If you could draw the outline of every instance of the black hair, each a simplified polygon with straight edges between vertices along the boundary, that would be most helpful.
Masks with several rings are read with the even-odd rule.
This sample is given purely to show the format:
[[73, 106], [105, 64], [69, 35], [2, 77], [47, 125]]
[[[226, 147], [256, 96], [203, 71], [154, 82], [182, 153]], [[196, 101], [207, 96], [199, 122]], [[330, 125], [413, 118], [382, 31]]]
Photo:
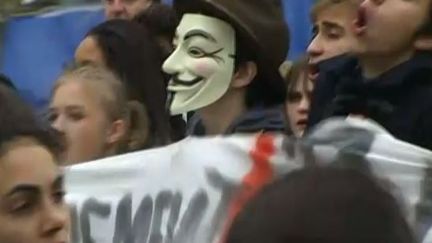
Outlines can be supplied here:
[[5, 75], [0, 73], [0, 84], [4, 85], [9, 88], [15, 91], [17, 91], [17, 89], [15, 85], [13, 84], [12, 80]]
[[170, 141], [170, 131], [169, 116], [166, 107], [167, 92], [163, 74], [161, 68], [163, 61], [163, 56], [159, 47], [148, 30], [142, 25], [132, 21], [116, 19], [102, 23], [91, 30], [87, 35], [95, 38], [102, 51], [107, 67], [120, 77], [125, 84], [129, 100], [136, 100], [142, 103], [147, 110], [150, 123], [150, 131], [151, 147], [165, 145]]
[[[174, 10], [169, 6], [165, 4], [159, 3], [152, 3], [148, 8], [143, 11], [139, 13], [134, 17], [134, 21], [138, 22], [148, 28], [152, 35], [155, 37], [163, 52], [163, 59], [165, 59], [171, 54], [172, 50], [172, 41], [174, 37], [179, 21], [178, 17]], [[163, 43], [160, 42], [163, 41]]]
[[333, 168], [309, 168], [293, 172], [265, 188], [256, 198], [251, 201], [235, 220], [225, 243], [356, 243], [415, 243], [414, 237], [394, 197], [374, 178], [356, 170]]
[[44, 147], [57, 159], [64, 147], [56, 133], [49, 126], [38, 121], [31, 108], [19, 97], [18, 93], [7, 85], [0, 83], [0, 154], [5, 153], [6, 145], [20, 138], [29, 138], [34, 140], [39, 144]]
[[242, 36], [237, 35], [236, 38], [235, 70], [236, 71], [243, 65], [248, 62], [254, 62], [257, 66], [257, 74], [248, 87], [247, 86], [245, 101], [246, 107], [251, 108], [257, 106], [269, 107], [282, 104], [286, 96], [286, 91], [282, 82], [278, 83], [280, 87], [275, 87], [276, 82], [272, 85], [269, 84], [274, 80], [268, 80], [267, 74], [263, 72], [259, 65], [258, 60], [254, 53], [253, 49]]

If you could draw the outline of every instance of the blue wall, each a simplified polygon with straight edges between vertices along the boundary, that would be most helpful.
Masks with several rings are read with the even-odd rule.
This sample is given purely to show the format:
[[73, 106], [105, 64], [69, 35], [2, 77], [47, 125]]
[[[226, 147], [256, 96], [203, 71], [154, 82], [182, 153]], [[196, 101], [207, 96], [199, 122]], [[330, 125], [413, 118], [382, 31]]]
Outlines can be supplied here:
[[[37, 108], [43, 108], [47, 103], [51, 86], [53, 82], [60, 73], [63, 67], [72, 59], [75, 48], [88, 30], [95, 25], [104, 20], [101, 8], [84, 8], [60, 12], [43, 16], [24, 17], [14, 18], [9, 21], [6, 26], [1, 70], [12, 79], [22, 93], [23, 97]], [[285, 14], [290, 27], [291, 37], [290, 59], [296, 58], [303, 53], [310, 37], [310, 27], [308, 15], [310, 5], [313, 0], [284, 0]]]

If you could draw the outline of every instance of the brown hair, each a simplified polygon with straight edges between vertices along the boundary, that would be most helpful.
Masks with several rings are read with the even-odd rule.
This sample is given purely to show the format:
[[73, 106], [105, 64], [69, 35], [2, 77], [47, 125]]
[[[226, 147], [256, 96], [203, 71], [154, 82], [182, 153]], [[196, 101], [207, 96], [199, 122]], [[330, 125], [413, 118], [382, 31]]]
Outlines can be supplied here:
[[322, 11], [331, 6], [339, 4], [341, 5], [344, 4], [348, 7], [348, 6], [353, 7], [357, 7], [359, 2], [359, 0], [316, 0], [314, 4], [310, 13], [310, 17], [313, 22], [315, 22], [318, 16]]
[[59, 155], [63, 152], [64, 147], [56, 132], [44, 123], [41, 123], [37, 118], [30, 106], [22, 100], [16, 91], [9, 86], [9, 84], [0, 83], [0, 156], [2, 156], [10, 150], [10, 145], [15, 145], [16, 142], [26, 140], [41, 146], [48, 150], [53, 157], [57, 160], [59, 159]]
[[[161, 69], [163, 62], [163, 58], [162, 51], [157, 44], [148, 28], [143, 24], [132, 21], [117, 19], [104, 22], [94, 28], [86, 35], [96, 39], [98, 46], [102, 51], [105, 62], [107, 67], [120, 77], [127, 91], [128, 100], [140, 102], [144, 110], [150, 125], [148, 140], [147, 144], [142, 149], [152, 147], [163, 146], [171, 142], [170, 131], [169, 115], [166, 107], [167, 93], [165, 81], [165, 77]], [[135, 127], [136, 123], [131, 126]]]
[[[354, 169], [343, 169], [330, 167], [311, 168], [294, 171], [264, 188], [253, 200], [249, 202], [235, 220], [230, 230], [226, 243], [286, 243], [290, 242], [303, 243], [394, 243], [412, 243], [416, 242], [399, 203], [390, 192], [383, 187], [376, 178]], [[344, 161], [348, 163], [352, 161]]]
[[286, 70], [281, 70], [283, 76], [285, 80], [286, 87], [287, 93], [287, 97], [285, 98], [289, 99], [290, 98], [290, 94], [293, 93], [298, 85], [303, 85], [304, 89], [306, 89], [308, 80], [307, 71], [308, 73], [308, 61], [307, 57], [302, 57], [297, 61], [293, 63], [292, 62], [288, 62], [282, 65], [286, 67], [281, 67], [281, 68]]
[[[126, 122], [128, 130], [128, 135], [119, 143], [116, 153], [122, 153], [132, 151], [142, 148], [147, 141], [149, 130], [144, 108], [143, 106], [139, 106], [132, 102], [128, 102], [125, 88], [121, 80], [112, 72], [108, 69], [101, 66], [92, 65], [86, 64], [88, 65], [73, 65], [65, 71], [57, 81], [52, 92], [52, 97], [59, 87], [72, 79], [76, 79], [73, 81], [80, 81], [93, 91], [98, 97], [100, 103], [107, 117], [110, 121], [123, 120]], [[142, 125], [134, 127], [133, 132], [131, 129], [131, 123]]]

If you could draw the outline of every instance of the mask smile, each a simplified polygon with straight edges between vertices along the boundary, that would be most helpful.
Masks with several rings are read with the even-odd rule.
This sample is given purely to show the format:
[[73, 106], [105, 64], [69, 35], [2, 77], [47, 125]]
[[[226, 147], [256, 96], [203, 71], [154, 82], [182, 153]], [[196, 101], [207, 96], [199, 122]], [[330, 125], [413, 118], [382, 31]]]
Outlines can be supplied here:
[[198, 77], [192, 80], [188, 81], [178, 79], [178, 77], [174, 76], [169, 83], [168, 87], [168, 91], [176, 93], [179, 92], [189, 92], [192, 90], [196, 90], [202, 85], [203, 85], [204, 78], [202, 77]]
[[193, 86], [198, 83], [204, 80], [204, 78], [199, 76], [192, 80], [187, 80], [189, 81], [179, 79], [177, 75], [173, 76], [171, 84], [173, 86], [186, 86], [190, 87]]

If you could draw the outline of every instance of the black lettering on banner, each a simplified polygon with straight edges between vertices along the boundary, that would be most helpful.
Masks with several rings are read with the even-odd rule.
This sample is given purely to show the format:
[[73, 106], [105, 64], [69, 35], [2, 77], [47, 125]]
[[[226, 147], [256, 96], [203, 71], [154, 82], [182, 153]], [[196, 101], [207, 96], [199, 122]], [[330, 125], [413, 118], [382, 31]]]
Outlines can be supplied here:
[[201, 189], [192, 197], [190, 202], [183, 216], [179, 225], [178, 231], [174, 234], [173, 242], [195, 242], [194, 238], [196, 234], [196, 231], [201, 223], [204, 214], [209, 204], [209, 198], [206, 192]]
[[71, 242], [75, 243], [77, 242], [81, 242], [81, 234], [79, 226], [78, 210], [76, 206], [77, 205], [71, 205], [69, 206], [70, 210], [71, 226]]
[[[196, 231], [202, 222], [202, 218], [208, 207], [209, 203], [209, 198], [205, 190], [201, 189], [193, 195], [179, 223], [180, 214], [183, 198], [181, 192], [162, 191], [158, 193], [155, 200], [149, 195], [143, 198], [139, 206], [132, 222], [132, 194], [127, 194], [118, 202], [115, 224], [115, 229], [113, 239], [113, 243], [147, 243], [145, 242], [158, 243], [193, 242]], [[108, 220], [111, 213], [111, 205], [108, 203], [104, 203], [92, 198], [86, 200], [83, 204], [82, 210], [79, 218], [76, 207], [73, 207], [71, 212], [74, 219], [73, 224], [73, 242], [78, 242], [89, 243], [95, 243], [95, 241], [91, 236], [90, 215], [94, 215]], [[169, 212], [166, 233], [166, 235], [162, 235], [162, 220], [164, 215]], [[179, 229], [175, 232], [177, 224]], [[81, 233], [79, 230], [81, 225]]]
[[[113, 243], [136, 243], [147, 242], [148, 239], [151, 243], [166, 242], [171, 242], [173, 237], [173, 233], [178, 220], [181, 206], [182, 198], [180, 193], [173, 194], [171, 191], [160, 191], [156, 197], [155, 204], [155, 208], [153, 213], [153, 201], [151, 197], [147, 196], [142, 200], [132, 223], [132, 212], [132, 195], [129, 194], [122, 198], [118, 205], [117, 210], [115, 233], [114, 234]], [[167, 226], [167, 234], [164, 241], [162, 233], [162, 224], [163, 212], [170, 209], [170, 213]], [[152, 230], [150, 235], [150, 225]]]
[[167, 233], [165, 241], [165, 243], [173, 243], [173, 241], [174, 231], [179, 219], [180, 211], [182, 203], [182, 196], [180, 192], [178, 192], [173, 196], [171, 204], [171, 210], [167, 225]]
[[83, 243], [92, 243], [96, 242], [91, 238], [90, 216], [91, 214], [96, 215], [102, 218], [108, 218], [111, 212], [111, 208], [110, 204], [101, 202], [93, 198], [88, 198], [83, 204], [82, 210], [80, 216], [80, 220], [82, 236]]
[[221, 197], [215, 213], [210, 225], [214, 226], [214, 227], [212, 232], [208, 234], [208, 239], [207, 237], [206, 242], [213, 242], [215, 237], [217, 233], [220, 233], [225, 222], [227, 217], [228, 208], [236, 193], [241, 189], [241, 185], [237, 185], [223, 178], [223, 176], [216, 170], [212, 169], [212, 170], [208, 169], [206, 172], [208, 181], [211, 186], [217, 189], [221, 192]]
[[162, 243], [163, 239], [163, 236], [161, 231], [162, 223], [162, 218], [164, 210], [167, 209], [170, 205], [173, 195], [173, 193], [169, 191], [162, 191], [158, 193], [158, 194], [155, 201], [155, 207], [153, 215], [152, 226], [152, 231], [150, 237], [150, 241], [148, 242], [155, 243]]
[[114, 237], [113, 238], [113, 243], [126, 243], [143, 242], [147, 242], [149, 234], [152, 217], [153, 206], [153, 202], [150, 196], [146, 196], [141, 202], [140, 206], [138, 207], [137, 212], [134, 218], [134, 222], [132, 224], [132, 194], [126, 194], [120, 201], [117, 208]]
[[116, 219], [115, 224], [115, 229], [113, 239], [113, 243], [133, 243], [132, 239], [131, 238], [131, 233], [132, 211], [131, 213], [132, 207], [132, 194], [126, 194], [120, 201], [117, 207]]
[[151, 197], [150, 196], [146, 196], [141, 202], [139, 207], [138, 208], [134, 218], [132, 235], [133, 241], [130, 242], [140, 243], [144, 243], [148, 240], [150, 233], [150, 229], [152, 220], [153, 208], [153, 201]]

